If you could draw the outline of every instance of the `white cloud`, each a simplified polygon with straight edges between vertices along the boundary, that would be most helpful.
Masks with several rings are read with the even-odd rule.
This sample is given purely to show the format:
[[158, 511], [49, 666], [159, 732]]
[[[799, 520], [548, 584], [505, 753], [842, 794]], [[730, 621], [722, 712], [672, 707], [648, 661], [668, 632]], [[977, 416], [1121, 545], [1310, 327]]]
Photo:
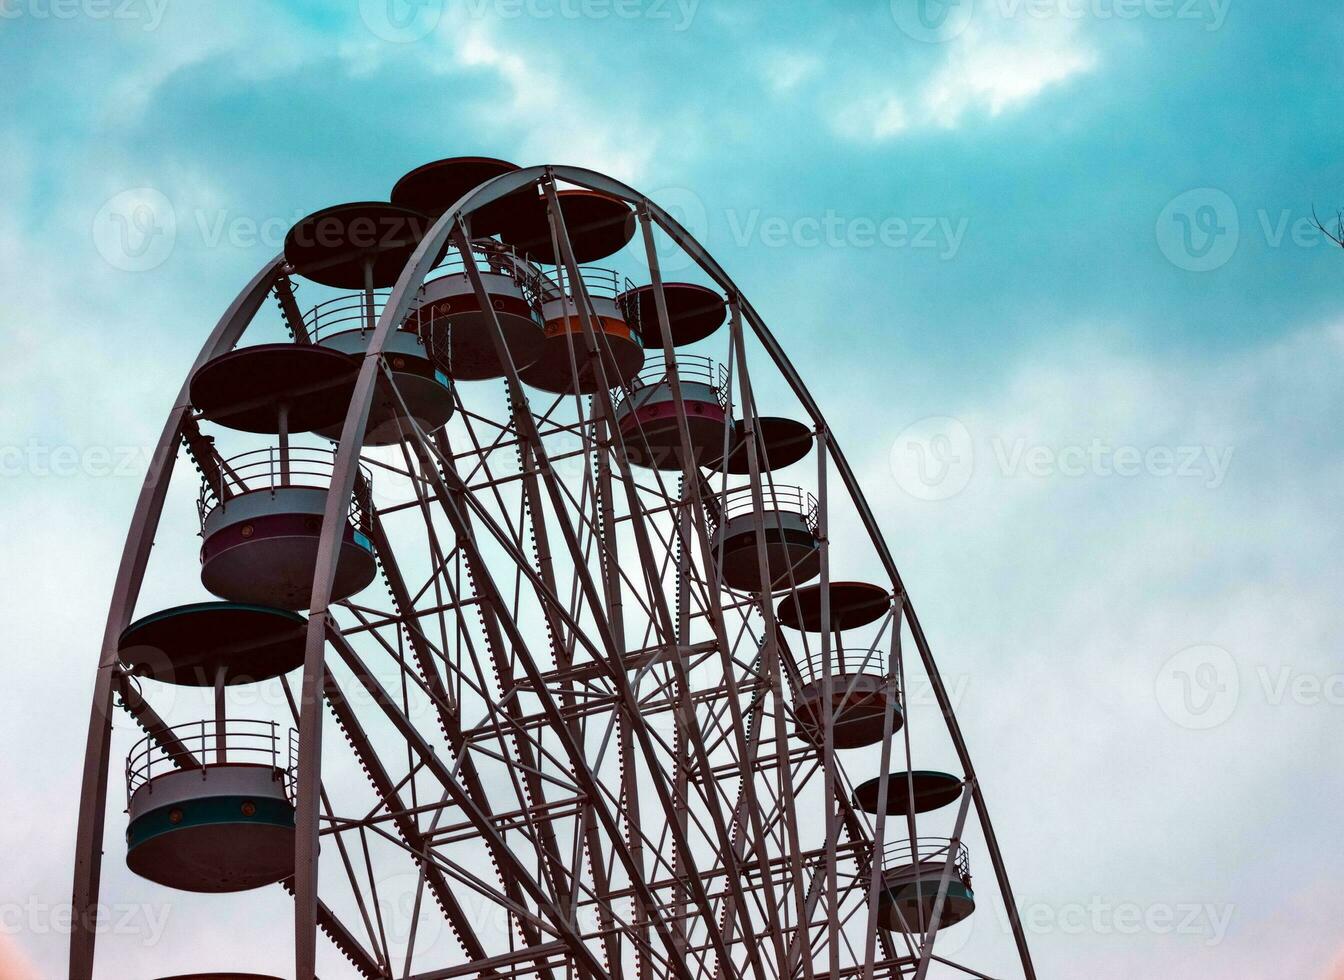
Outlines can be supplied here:
[[760, 71], [767, 85], [777, 94], [789, 93], [801, 85], [814, 79], [822, 70], [824, 66], [823, 60], [813, 52], [788, 49], [777, 49], [769, 53], [761, 59]]
[[[1318, 674], [1339, 670], [1338, 504], [1331, 494], [1343, 476], [1334, 425], [1344, 378], [1344, 328], [1307, 331], [1220, 361], [1133, 356], [1119, 338], [1092, 335], [1075, 345], [1025, 353], [999, 393], [936, 409], [959, 415], [982, 441], [975, 482], [956, 500], [930, 506], [901, 497], [880, 451], [863, 479], [905, 570], [945, 671], [972, 677], [962, 715], [1017, 883], [1027, 897], [1086, 897], [1096, 884], [1122, 898], [1192, 887], [1239, 904], [1232, 932], [1218, 950], [1165, 948], [1150, 935], [1098, 947], [1059, 933], [1034, 937], [1039, 957], [1059, 976], [1212, 975], [1227, 977], [1318, 975], [1329, 958], [1340, 910], [1338, 848], [1311, 846], [1341, 802], [1338, 775], [1308, 764], [1337, 724], [1338, 708], [1266, 704], [1253, 668], [1286, 664]], [[1, 208], [0, 259], [17, 285], [4, 318], [11, 352], [2, 370], [10, 432], [18, 442], [47, 426], [47, 442], [149, 444], [202, 329], [218, 310], [191, 288], [170, 291], [174, 267], [141, 278], [106, 267], [89, 244], [88, 221], [104, 195], [137, 184], [113, 139], [81, 171], [69, 169], [41, 230], [61, 234], [59, 247], [45, 248], [19, 200]], [[32, 811], [63, 815], [53, 823], [15, 821], [3, 839], [19, 891], [63, 902], [69, 886], [70, 838], [88, 684], [135, 481], [7, 480], [7, 516], [16, 533], [0, 576], [18, 616], [4, 714], [12, 725], [5, 782], [30, 788]], [[670, 140], [677, 127], [628, 110], [623, 95], [585, 88], [543, 38], [502, 38], [482, 24], [461, 32], [446, 24], [433, 41], [406, 47], [362, 39], [336, 48], [347, 71], [369, 77], [395, 58], [422, 58], [439, 72], [449, 102], [463, 66], [497, 83], [489, 96], [463, 96], [479, 137], [501, 134], [531, 159], [588, 164], [631, 180], [699, 147], [696, 139]], [[985, 23], [940, 50], [933, 70], [879, 83], [820, 89], [824, 63], [781, 50], [771, 82], [793, 97], [820, 95], [844, 135], [869, 141], [1023, 109], [1049, 89], [1096, 68], [1099, 55], [1071, 25]], [[1101, 437], [1116, 445], [1205, 444], [1236, 449], [1228, 480], [1218, 488], [1162, 478], [1008, 476], [998, 472], [989, 439], [1059, 448]], [[1245, 666], [1246, 701], [1226, 725], [1209, 734], [1177, 730], [1153, 701], [1153, 677], [1165, 655], [1191, 642], [1220, 642]], [[182, 66], [243, 45], [242, 34], [217, 35], [185, 20], [151, 52], [137, 52], [107, 76], [107, 103], [135, 117]], [[244, 921], [283, 950], [288, 941], [286, 901], [279, 893], [241, 899], [236, 923], [200, 913], [221, 962]], [[164, 166], [175, 203], [223, 206], [228, 172]], [[286, 70], [287, 58], [328, 57], [332, 48], [273, 26], [266, 55], [249, 60], [244, 73]], [[845, 406], [816, 391], [842, 440], [873, 442], [871, 404]], [[111, 815], [107, 894], [136, 894], [115, 845], [122, 817]], [[47, 976], [63, 968], [62, 937], [20, 937]], [[190, 487], [184, 485], [177, 526], [164, 529], [156, 548], [191, 548]], [[189, 966], [202, 939], [187, 917], [162, 949]], [[166, 972], [164, 962], [105, 961], [120, 975]], [[188, 557], [163, 572], [183, 594], [195, 588]], [[36, 695], [52, 708], [38, 724], [30, 705]], [[6, 133], [12, 158], [34, 157]]]
[[923, 118], [936, 125], [950, 127], [958, 126], [968, 112], [979, 110], [993, 116], [1031, 101], [1048, 87], [1095, 68], [1098, 55], [1079, 39], [1075, 21], [1059, 19], [1039, 20], [1024, 18], [1012, 22], [1008, 29], [985, 28], [979, 20], [949, 47], [948, 56], [940, 68], [919, 91], [917, 98]]
[[992, 117], [1027, 106], [1047, 89], [1094, 69], [1100, 61], [1096, 49], [1082, 36], [1077, 19], [1009, 17], [987, 8], [961, 34], [936, 48], [934, 66], [915, 60], [883, 59], [885, 71], [880, 77], [870, 72], [843, 72], [825, 94], [830, 124], [839, 135], [859, 141], [883, 141], [916, 129], [960, 127], [970, 115], [979, 113]]
[[554, 65], [546, 49], [512, 37], [503, 41], [485, 21], [474, 19], [442, 25], [434, 37], [450, 50], [447, 58], [436, 57], [439, 70], [488, 69], [504, 84], [502, 95], [474, 107], [473, 115], [483, 132], [505, 132], [520, 145], [519, 156], [527, 163], [544, 162], [586, 166], [631, 182], [639, 181], [663, 146], [660, 130], [634, 113], [620, 111], [611, 91], [604, 92], [602, 101], [595, 100], [574, 83], [563, 61]]
[[833, 127], [843, 136], [857, 139], [881, 141], [905, 132], [911, 125], [910, 112], [904, 100], [896, 94], [882, 94], [852, 102], [843, 100], [833, 119]]
[[246, 1], [229, 9], [204, 7], [185, 18], [170, 8], [153, 30], [132, 29], [126, 36], [129, 43], [119, 46], [117, 64], [96, 66], [100, 85], [92, 87], [103, 94], [99, 110], [105, 125], [118, 126], [138, 120], [164, 87], [182, 70], [217, 56], [229, 55], [230, 72], [246, 80], [260, 79], [295, 70], [308, 61], [329, 56], [330, 43], [283, 8]]
[[[1332, 422], [1344, 374], [1344, 325], [1311, 329], [1218, 359], [1135, 353], [1122, 335], [1090, 331], [1073, 341], [1056, 337], [1048, 349], [1026, 350], [989, 395], [918, 406], [875, 445], [861, 478], [892, 545], [945, 676], [970, 678], [960, 712], [1021, 900], [1057, 908], [1068, 902], [1207, 903], [1233, 912], [1226, 936], [1139, 933], [1070, 936], [1056, 928], [1032, 937], [1039, 967], [1059, 976], [1195, 975], [1228, 977], [1317, 976], [1333, 954], [1333, 933], [1322, 924], [1339, 910], [1337, 882], [1344, 865], [1324, 822], [1303, 815], [1340, 806], [1344, 779], [1300, 760], [1327, 742], [1338, 721], [1341, 637], [1338, 507], [1334, 491], [1344, 470], [1344, 453]], [[958, 417], [974, 436], [974, 475], [962, 493], [934, 503], [911, 498], [894, 484], [885, 450], [913, 417], [937, 414]], [[1208, 643], [1229, 651], [1240, 681], [1226, 721], [1208, 730], [1182, 726], [1158, 683], [1165, 661], [1180, 650]], [[1082, 472], [1060, 472], [1064, 449], [1102, 447], [1212, 447], [1233, 453], [1224, 481], [1210, 487], [1207, 457], [1201, 474]], [[1050, 451], [1044, 473], [1004, 469], [1001, 450], [1018, 442]], [[1284, 694], [1283, 678], [1323, 682], [1335, 695]], [[1298, 894], [1309, 915], [1286, 914]], [[1263, 947], [1273, 934], [1277, 969]], [[1298, 867], [1291, 883], [1281, 880], [1285, 864]], [[831, 416], [842, 443], [847, 425]]]

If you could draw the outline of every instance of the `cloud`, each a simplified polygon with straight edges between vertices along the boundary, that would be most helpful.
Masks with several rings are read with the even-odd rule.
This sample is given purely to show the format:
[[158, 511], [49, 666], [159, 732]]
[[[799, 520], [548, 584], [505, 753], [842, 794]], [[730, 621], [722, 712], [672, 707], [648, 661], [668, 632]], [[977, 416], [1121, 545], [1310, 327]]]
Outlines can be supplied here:
[[992, 117], [1030, 102], [1050, 87], [1095, 68], [1099, 56], [1079, 38], [1075, 21], [1057, 19], [1042, 21], [1023, 18], [1006, 29], [985, 28], [979, 20], [951, 45], [945, 62], [920, 90], [916, 100], [923, 118], [936, 125], [948, 128], [959, 126], [967, 114], [978, 111]]
[[548, 162], [590, 167], [628, 181], [639, 181], [663, 146], [659, 129], [639, 114], [613, 111], [609, 91], [601, 99], [589, 96], [563, 58], [556, 60], [553, 53], [517, 34], [504, 35], [487, 20], [465, 18], [459, 22], [442, 25], [433, 38], [449, 52], [439, 63], [453, 66], [452, 70], [486, 70], [496, 75], [503, 88], [499, 95], [472, 106], [471, 115], [485, 132], [507, 132], [519, 143], [519, 154], [525, 163]]
[[1022, 109], [1048, 89], [1094, 69], [1100, 61], [1097, 51], [1082, 35], [1077, 19], [1010, 17], [989, 7], [981, 12], [961, 34], [934, 48], [933, 59], [883, 57], [884, 74], [852, 69], [839, 73], [842, 81], [829, 89], [830, 123], [836, 133], [852, 140], [881, 142], [917, 129], [961, 127], [969, 117], [979, 115], [993, 118], [1010, 111]]
[[[1334, 487], [1342, 474], [1332, 408], [1344, 383], [1344, 326], [1331, 323], [1203, 361], [1131, 349], [1122, 330], [1082, 329], [1011, 357], [998, 384], [963, 397], [949, 396], [953, 383], [894, 420], [881, 449], [898, 444], [897, 431], [921, 415], [954, 416], [971, 434], [972, 474], [961, 490], [941, 500], [918, 499], [899, 489], [886, 452], [868, 457], [861, 480], [894, 549], [945, 678], [968, 680], [960, 717], [984, 781], [1021, 901], [1057, 915], [1066, 903], [1136, 904], [1142, 910], [1201, 905], [1189, 932], [1090, 928], [1074, 942], [1049, 927], [1034, 938], [1039, 965], [1059, 976], [1200, 975], [1245, 978], [1314, 975], [1333, 953], [1334, 882], [1344, 870], [1330, 830], [1302, 813], [1337, 805], [1343, 787], [1337, 775], [1286, 772], [1279, 745], [1299, 752], [1328, 741], [1339, 710], [1329, 695], [1293, 695], [1283, 682], [1338, 677], [1337, 643], [1344, 636]], [[1227, 715], [1210, 729], [1161, 683], [1164, 664], [1179, 651], [1206, 645], [1228, 651]], [[1311, 867], [1292, 887], [1259, 899], [1262, 882], [1279, 880], [1283, 851], [1264, 842], [1282, 834], [1312, 856]], [[863, 406], [842, 405], [831, 422], [838, 439], [879, 447], [852, 424]], [[1168, 471], [1153, 447], [1192, 450], [1189, 476]], [[850, 561], [859, 532], [836, 530], [835, 561]], [[1295, 950], [1275, 973], [1261, 953], [1270, 934], [1276, 951]], [[1118, 447], [1131, 447], [1137, 470], [1117, 471]], [[1215, 482], [1208, 447], [1230, 464]], [[1202, 965], [1193, 973], [1171, 968], [1187, 956]], [[926, 462], [948, 452], [928, 443]]]
[[883, 94], [868, 97], [853, 104], [843, 105], [837, 112], [833, 121], [834, 128], [842, 135], [856, 139], [882, 141], [898, 135], [908, 130], [912, 124], [910, 109], [905, 101], [897, 94]]
[[760, 72], [769, 88], [777, 95], [791, 92], [801, 85], [814, 79], [824, 68], [824, 61], [814, 52], [789, 49], [775, 49], [761, 58]]
[[[1078, 241], [1036, 198], [992, 210], [1026, 176], [1053, 175], [1041, 197], [1097, 201], [1095, 238], [1109, 243], [1106, 263], [1071, 263], [1032, 248], [999, 249], [978, 293], [961, 285], [976, 260], [919, 265], [917, 256], [742, 248], [719, 259], [780, 317], [779, 338], [808, 377], [834, 430], [854, 458], [907, 578], [950, 684], [966, 681], [961, 715], [1018, 889], [1027, 901], [1198, 899], [1236, 905], [1228, 936], [1214, 949], [1202, 937], [1034, 934], [1037, 958], [1058, 976], [1344, 977], [1337, 882], [1344, 867], [1325, 820], [1342, 799], [1337, 768], [1307, 764], [1333, 739], [1339, 706], [1271, 702], [1257, 669], [1321, 678], [1339, 671], [1339, 401], [1344, 382], [1344, 328], [1302, 329], [1305, 305], [1330, 308], [1329, 277], [1285, 247], [1248, 275], [1245, 294], [1214, 278], [1185, 277], [1162, 295], [1160, 322], [1072, 332], [1057, 325], [1106, 306], [1086, 290], [1161, 291], [1150, 225], [1175, 178], [1115, 152], [1111, 117], [1096, 115], [1097, 144], [998, 167], [1014, 149], [1006, 123], [988, 136], [989, 159], [939, 158], [927, 169], [891, 165], [904, 138], [1022, 116], [1048, 123], [1090, 73], [1124, 66], [1104, 55], [1090, 22], [977, 19], [960, 38], [933, 47], [905, 44], [888, 21], [869, 31], [833, 8], [813, 20], [712, 7], [693, 31], [602, 35], [594, 23], [444, 19], [422, 42], [398, 46], [372, 36], [355, 15], [334, 29], [257, 2], [242, 17], [171, 7], [158, 31], [113, 35], [94, 23], [9, 25], [49, 33], [20, 53], [14, 117], [3, 130], [15, 188], [0, 208], [0, 259], [15, 286], [5, 312], [6, 441], [86, 447], [150, 444], [200, 337], [255, 263], [250, 255], [202, 247], [192, 209], [274, 215], [362, 180], [383, 194], [401, 165], [427, 160], [426, 147], [586, 164], [640, 184], [651, 173], [746, 207], [850, 208], [852, 213], [969, 213], [992, 234], [996, 218], [1031, 235]], [[3, 481], [12, 540], [2, 577], [17, 616], [4, 704], [13, 732], [3, 773], [41, 820], [12, 821], [3, 837], [18, 895], [66, 901], [87, 689], [136, 481], [23, 475]], [[256, 960], [288, 950], [288, 901], [277, 889], [236, 900], [184, 901], [161, 950], [107, 941], [99, 954], [109, 975], [158, 975], [203, 964], [202, 943], [224, 964], [236, 945]], [[962, 494], [935, 504], [908, 498], [893, 481], [887, 450], [904, 422], [934, 413], [959, 417], [975, 436], [976, 468]], [[179, 210], [178, 251], [155, 272], [123, 273], [98, 257], [89, 224], [110, 194], [157, 186]], [[1153, 694], [1164, 658], [1196, 642], [1223, 645], [1242, 670], [1242, 701], [1222, 726], [1200, 733], [1179, 728]], [[1206, 445], [1235, 451], [1222, 480], [1059, 473], [1066, 448]], [[145, 610], [196, 596], [191, 479], [184, 480], [157, 539]], [[1161, 148], [1214, 145], [1207, 103], [1173, 116], [1166, 86], [1151, 100], [1148, 62], [1116, 81]], [[1204, 77], [1229, 113], [1250, 111], [1224, 91], [1246, 56], [1231, 22]], [[106, 896], [153, 895], [124, 868], [124, 816], [110, 808]], [[64, 967], [64, 936], [14, 936], [46, 977]], [[1266, 138], [1284, 159], [1303, 160], [1290, 112]], [[837, 574], [861, 576], [863, 559], [836, 527]], [[1209, 306], [1252, 292], [1264, 304], [1225, 318]], [[1265, 165], [1263, 200], [1300, 184]], [[1157, 201], [1136, 235], [1124, 233], [1125, 208], [1139, 211]], [[1276, 76], [1263, 86], [1265, 103], [1313, 105], [1284, 98]], [[1040, 476], [1015, 449], [1052, 451]], [[1032, 317], [1047, 341], [1032, 347], [1020, 322]], [[810, 306], [805, 289], [844, 265]], [[981, 848], [971, 857], [987, 894], [991, 881]], [[976, 936], [1003, 944], [988, 913]], [[924, 292], [938, 294], [930, 316], [911, 303]], [[1252, 145], [1219, 157], [1241, 168]], [[1262, 199], [1249, 184], [1236, 199], [1246, 208]], [[1270, 34], [1245, 31], [1258, 52]], [[1102, 167], [1075, 166], [1086, 149]]]

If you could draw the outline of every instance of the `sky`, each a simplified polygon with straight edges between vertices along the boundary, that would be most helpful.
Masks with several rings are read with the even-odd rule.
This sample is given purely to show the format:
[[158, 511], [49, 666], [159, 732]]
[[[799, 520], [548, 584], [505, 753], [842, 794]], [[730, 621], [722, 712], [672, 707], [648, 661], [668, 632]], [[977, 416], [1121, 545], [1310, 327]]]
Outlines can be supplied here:
[[[1344, 852], [1337, 845], [1344, 680], [1340, 505], [1344, 325], [1337, 294], [1344, 256], [1314, 225], [1344, 207], [1337, 55], [1344, 40], [1344, 10], [1322, 0], [852, 0], [792, 6], [720, 0], [441, 0], [199, 4], [178, 0], [0, 0], [0, 140], [8, 174], [1, 206], [0, 504], [8, 537], [0, 562], [9, 626], [0, 706], [9, 817], [0, 828], [0, 977], [60, 977], [87, 706], [111, 583], [149, 448], [205, 333], [298, 217], [336, 201], [383, 198], [398, 175], [425, 161], [460, 154], [593, 167], [644, 191], [678, 217], [739, 283], [794, 360], [863, 483], [946, 675], [962, 684], [959, 709], [1043, 977], [1344, 978]], [[227, 946], [233, 922], [199, 932], [140, 921], [109, 956], [108, 977], [146, 970], [203, 942]]]

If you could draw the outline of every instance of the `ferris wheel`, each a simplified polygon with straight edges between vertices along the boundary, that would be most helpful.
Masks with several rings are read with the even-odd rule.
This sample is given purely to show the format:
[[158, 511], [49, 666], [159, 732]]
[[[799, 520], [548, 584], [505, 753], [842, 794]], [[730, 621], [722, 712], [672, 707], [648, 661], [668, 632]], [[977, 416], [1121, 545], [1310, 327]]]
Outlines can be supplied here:
[[[217, 322], [169, 414], [129, 530], [98, 665], [79, 812], [70, 977], [92, 978], [107, 827], [122, 829], [113, 772], [125, 777], [125, 863], [145, 888], [193, 892], [224, 903], [232, 893], [278, 885], [293, 894], [293, 975], [438, 978], [868, 978], [1035, 975], [1000, 851], [955, 713], [893, 559], [832, 430], [775, 338], [727, 274], [674, 219], [638, 191], [590, 170], [458, 156], [404, 175], [385, 200], [336, 205], [304, 218]], [[187, 460], [198, 470], [199, 566], [174, 569], [185, 604], [139, 609], [150, 553]], [[957, 939], [992, 895], [1007, 926], [972, 945]], [[192, 976], [246, 976], [235, 963], [193, 963]], [[935, 769], [919, 756], [935, 737], [954, 763]], [[184, 688], [197, 688], [214, 710], [185, 715]], [[139, 740], [125, 746], [113, 717], [133, 719]], [[990, 868], [972, 889], [972, 847]]]

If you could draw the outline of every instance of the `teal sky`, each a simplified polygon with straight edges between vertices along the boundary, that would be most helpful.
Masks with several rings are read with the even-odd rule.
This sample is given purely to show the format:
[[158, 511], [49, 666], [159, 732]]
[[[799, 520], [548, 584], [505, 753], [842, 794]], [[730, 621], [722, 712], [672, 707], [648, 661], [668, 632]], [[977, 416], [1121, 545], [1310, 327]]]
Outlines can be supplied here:
[[[863, 480], [945, 669], [967, 680], [961, 711], [1022, 902], [1041, 915], [1033, 939], [1045, 977], [1343, 978], [1340, 725], [1344, 723], [1339, 500], [1344, 323], [1338, 308], [1344, 255], [1311, 225], [1344, 209], [1344, 99], [1337, 81], [1344, 9], [1322, 0], [857, 0], [791, 5], [710, 0], [448, 0], [198, 4], [177, 0], [0, 0], [0, 140], [6, 164], [0, 239], [4, 283], [0, 496], [9, 540], [0, 563], [11, 618], [2, 775], [26, 814], [0, 830], [7, 868], [0, 939], [41, 978], [60, 974], [65, 939], [41, 911], [67, 900], [83, 726], [110, 585], [147, 450], [205, 333], [297, 217], [337, 201], [385, 197], [398, 175], [429, 159], [464, 154], [593, 167], [647, 192], [687, 224], [742, 287], [794, 359]], [[1121, 927], [1104, 911], [1074, 931], [1064, 910], [1129, 904], [1144, 910], [1203, 908], [1189, 930]], [[204, 941], [228, 948], [223, 924], [201, 939], [169, 925], [160, 945], [109, 962], [129, 976]], [[911, 450], [951, 466], [930, 481], [913, 467]]]

